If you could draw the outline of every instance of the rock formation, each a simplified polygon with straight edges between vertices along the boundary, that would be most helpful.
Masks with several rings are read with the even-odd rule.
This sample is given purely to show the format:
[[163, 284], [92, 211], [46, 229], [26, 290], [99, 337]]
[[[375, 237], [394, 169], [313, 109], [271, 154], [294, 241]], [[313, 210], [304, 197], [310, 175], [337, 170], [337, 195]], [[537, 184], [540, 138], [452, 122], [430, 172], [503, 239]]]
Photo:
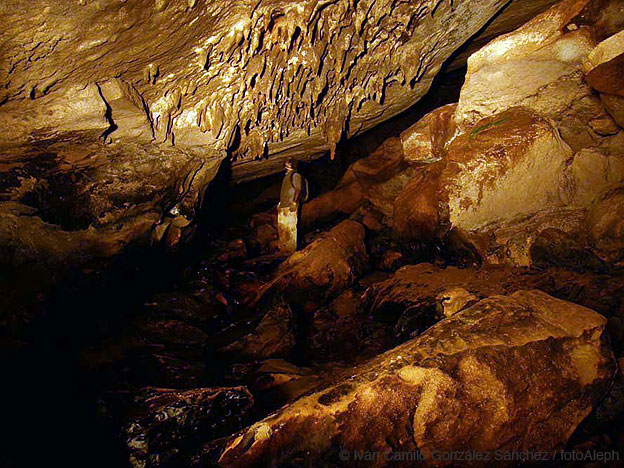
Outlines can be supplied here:
[[[21, 466], [35, 439], [41, 456], [97, 466], [224, 466], [373, 465], [453, 465], [455, 460], [437, 459], [454, 451], [490, 452], [491, 457], [565, 449], [602, 451], [622, 448], [624, 411], [621, 371], [624, 334], [624, 5], [621, 0], [299, 0], [164, 0], [55, 2], [13, 0], [0, 6], [0, 294], [0, 340], [9, 398], [7, 425], [24, 439], [3, 456]], [[277, 252], [276, 205], [281, 189], [278, 175], [286, 158], [299, 158], [313, 197], [300, 208], [300, 250], [289, 256]]]
[[[203, 193], [225, 157], [234, 163], [234, 177], [243, 180], [280, 171], [285, 157], [308, 158], [334, 148], [343, 137], [355, 135], [409, 107], [425, 94], [444, 61], [509, 3], [502, 0], [480, 2], [417, 0], [397, 3], [389, 0], [288, 2], [284, 0], [224, 2], [185, 0], [143, 0], [136, 2], [57, 2], [38, 0], [34, 2], [13, 1], [0, 6], [2, 29], [0, 60], [0, 169], [2, 176], [0, 240], [3, 264], [23, 266], [25, 277], [35, 268], [39, 284], [56, 282], [65, 268], [112, 256], [137, 239], [174, 245], [187, 237], [193, 228], [189, 225], [203, 199]], [[526, 18], [512, 14], [503, 17], [506, 29], [511, 29]], [[516, 7], [531, 3], [531, 9], [544, 9], [551, 2], [515, 0]]]
[[133, 467], [148, 466], [160, 466], [172, 463], [180, 463], [180, 448], [190, 443], [201, 434], [213, 438], [221, 435], [241, 424], [243, 417], [253, 403], [253, 398], [246, 388], [204, 388], [182, 391], [167, 389], [150, 388], [144, 389], [135, 396], [135, 403], [141, 407], [141, 411], [132, 416], [126, 426], [124, 435], [130, 451], [130, 462]]
[[[444, 320], [417, 338], [354, 370], [352, 376], [326, 389], [301, 399], [233, 437], [219, 461], [224, 466], [257, 466], [301, 459], [323, 463], [341, 463], [339, 456], [366, 449], [390, 456], [394, 453], [420, 451], [427, 464], [436, 465], [435, 453], [464, 450], [466, 446], [481, 451], [511, 450], [524, 451], [554, 450], [563, 447], [572, 431], [604, 394], [616, 368], [614, 359], [603, 338], [605, 320], [591, 310], [556, 299], [537, 291], [520, 291], [510, 296], [493, 296]], [[373, 464], [381, 467], [387, 460], [381, 459]]]
[[368, 269], [368, 256], [364, 242], [365, 230], [361, 224], [351, 220], [345, 220], [329, 231], [326, 235], [290, 257], [281, 266], [274, 283], [276, 288], [281, 289], [289, 300], [310, 310], [337, 295], [352, 283]]

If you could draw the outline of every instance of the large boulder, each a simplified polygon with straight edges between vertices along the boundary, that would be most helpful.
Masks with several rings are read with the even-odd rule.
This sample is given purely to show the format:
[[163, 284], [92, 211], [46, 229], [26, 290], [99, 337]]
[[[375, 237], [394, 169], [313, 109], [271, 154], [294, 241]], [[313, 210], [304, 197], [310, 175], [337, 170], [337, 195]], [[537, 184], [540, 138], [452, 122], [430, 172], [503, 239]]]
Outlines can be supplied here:
[[574, 155], [573, 159], [567, 163], [564, 169], [560, 195], [563, 201], [570, 205], [588, 208], [602, 192], [624, 180], [624, 147], [619, 154], [610, 154], [605, 150], [597, 148], [585, 148]]
[[369, 156], [358, 160], [349, 166], [337, 186], [332, 190], [323, 194], [307, 203], [302, 208], [302, 223], [305, 228], [310, 228], [323, 222], [327, 222], [340, 216], [350, 215], [368, 201], [379, 207], [383, 210], [383, 206], [388, 205], [384, 201], [390, 198], [390, 206], [392, 202], [392, 195], [387, 195], [401, 178], [404, 167], [403, 148], [398, 138], [390, 138], [377, 147]]
[[473, 450], [485, 452], [504, 451], [550, 451], [563, 448], [574, 430], [606, 393], [617, 369], [616, 363], [604, 337], [606, 320], [589, 309], [553, 298], [539, 291], [519, 291], [509, 296], [492, 296], [442, 321], [419, 337], [374, 359], [349, 373], [348, 378], [324, 390], [303, 398], [250, 427], [232, 438], [220, 459], [221, 466], [263, 466], [299, 460], [319, 464], [351, 464], [356, 452], [363, 449], [381, 453], [374, 465], [383, 465], [393, 455], [419, 451], [426, 464], [439, 464], [434, 457], [441, 452]]
[[394, 201], [391, 224], [393, 229], [404, 242], [429, 241], [442, 233], [445, 228], [443, 224], [440, 193], [441, 186], [440, 182], [441, 176], [446, 166], [444, 159], [419, 170], [397, 196]]
[[456, 124], [463, 130], [473, 127], [481, 119], [501, 112], [512, 107], [525, 106], [556, 122], [565, 141], [575, 150], [594, 144], [601, 136], [592, 131], [589, 122], [599, 118], [609, 118], [600, 100], [585, 80], [583, 65], [595, 46], [593, 30], [582, 23], [576, 24], [574, 18], [590, 4], [589, 0], [565, 0], [512, 33], [499, 37], [470, 57], [466, 79], [456, 111]]
[[360, 223], [350, 220], [345, 220], [329, 231], [325, 236], [292, 255], [281, 265], [273, 284], [283, 291], [288, 301], [296, 303], [310, 310], [329, 299], [336, 296], [350, 285], [367, 270], [369, 261], [365, 243], [365, 229]]
[[456, 137], [450, 145], [446, 157], [423, 170], [422, 175], [415, 176], [395, 201], [393, 222], [395, 230], [404, 239], [409, 241], [430, 239], [444, 230], [444, 226], [470, 231], [484, 228], [487, 224], [498, 223], [534, 213], [548, 206], [560, 206], [559, 183], [564, 164], [573, 154], [570, 148], [561, 139], [557, 131], [549, 122], [526, 108], [515, 108], [480, 121], [474, 130]]
[[246, 359], [264, 359], [278, 357], [287, 357], [295, 346], [295, 336], [294, 331], [296, 326], [294, 317], [289, 306], [280, 296], [270, 298], [266, 312], [254, 330], [221, 349], [223, 353]]
[[517, 217], [532, 214], [549, 206], [560, 206], [559, 180], [563, 165], [573, 154], [568, 145], [562, 141], [556, 129], [548, 121], [526, 108], [514, 108], [483, 120], [470, 132], [457, 137], [450, 146], [440, 181], [442, 196], [448, 207], [448, 223], [463, 230], [472, 230], [480, 228], [489, 223], [507, 221]]
[[624, 127], [624, 31], [612, 36], [599, 44], [589, 55], [584, 65], [585, 70], [587, 73], [586, 79], [589, 84], [600, 93], [601, 99], [607, 110], [620, 127]]

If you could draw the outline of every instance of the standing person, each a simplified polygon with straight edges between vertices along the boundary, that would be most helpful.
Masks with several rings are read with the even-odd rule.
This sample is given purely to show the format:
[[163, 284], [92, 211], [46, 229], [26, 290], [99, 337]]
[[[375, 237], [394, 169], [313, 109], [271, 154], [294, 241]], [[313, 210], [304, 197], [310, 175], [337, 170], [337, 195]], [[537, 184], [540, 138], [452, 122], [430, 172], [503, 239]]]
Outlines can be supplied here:
[[297, 250], [298, 244], [298, 215], [300, 202], [306, 201], [308, 195], [307, 182], [296, 170], [296, 160], [288, 159], [285, 164], [286, 171], [282, 185], [280, 195], [280, 201], [277, 208], [278, 214], [278, 224], [279, 246], [280, 252], [286, 254], [292, 254]]

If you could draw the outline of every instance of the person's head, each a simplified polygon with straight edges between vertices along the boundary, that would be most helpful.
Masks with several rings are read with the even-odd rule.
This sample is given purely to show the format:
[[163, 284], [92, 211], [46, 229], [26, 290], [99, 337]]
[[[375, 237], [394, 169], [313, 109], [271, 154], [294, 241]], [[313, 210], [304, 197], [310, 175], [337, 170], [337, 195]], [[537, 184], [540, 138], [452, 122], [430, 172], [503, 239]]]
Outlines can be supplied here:
[[290, 172], [295, 170], [297, 165], [296, 162], [296, 160], [292, 159], [288, 159], [285, 163], [285, 168], [286, 172]]

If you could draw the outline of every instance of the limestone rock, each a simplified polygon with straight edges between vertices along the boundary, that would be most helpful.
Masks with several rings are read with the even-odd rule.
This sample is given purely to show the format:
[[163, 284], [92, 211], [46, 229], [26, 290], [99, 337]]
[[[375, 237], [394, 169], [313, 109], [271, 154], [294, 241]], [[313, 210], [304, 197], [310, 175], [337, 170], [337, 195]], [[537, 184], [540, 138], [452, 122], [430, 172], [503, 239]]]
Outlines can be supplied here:
[[401, 134], [401, 139], [405, 156], [405, 160], [409, 163], [429, 163], [434, 162], [443, 158], [445, 154], [448, 144], [455, 135], [455, 125], [454, 118], [457, 104], [450, 104], [435, 110], [424, 117]]
[[545, 268], [553, 266], [564, 267], [580, 271], [603, 271], [605, 267], [602, 262], [588, 247], [584, 242], [577, 238], [560, 230], [551, 228], [542, 230], [530, 246], [531, 266]]
[[613, 262], [620, 262], [624, 257], [624, 186], [620, 185], [608, 191], [598, 198], [590, 209], [587, 218], [589, 236], [597, 252], [603, 259]]
[[441, 202], [439, 194], [441, 187], [440, 182], [442, 173], [447, 163], [443, 160], [422, 169], [414, 176], [398, 195], [394, 202], [392, 218], [392, 228], [403, 241], [410, 242], [431, 240], [437, 236], [440, 230], [444, 230], [441, 213]]
[[219, 461], [222, 466], [264, 465], [296, 460], [304, 456], [307, 462], [338, 464], [340, 449], [352, 452], [364, 447], [383, 454], [419, 450], [428, 464], [437, 464], [432, 458], [433, 450], [448, 451], [471, 449], [482, 451], [507, 450], [552, 450], [563, 448], [572, 432], [606, 393], [616, 372], [616, 363], [604, 339], [605, 319], [589, 309], [556, 299], [538, 291], [520, 291], [510, 296], [494, 296], [444, 320], [419, 337], [362, 365], [352, 373], [352, 377], [291, 404], [232, 438]]
[[492, 226], [483, 233], [477, 233], [463, 234], [469, 241], [475, 245], [483, 260], [491, 264], [503, 264], [507, 263], [517, 266], [530, 267], [532, 263], [531, 247], [542, 231], [553, 229], [566, 234], [575, 236], [581, 245], [586, 245], [587, 241], [586, 228], [586, 211], [582, 208], [574, 208], [563, 207], [542, 210], [527, 217], [518, 218]]
[[474, 299], [479, 299], [498, 294], [509, 294], [526, 287], [541, 287], [544, 280], [536, 276], [527, 276], [501, 268], [491, 268], [480, 270], [465, 268], [449, 267], [442, 269], [426, 262], [416, 265], [408, 265], [398, 270], [386, 280], [374, 284], [368, 288], [362, 299], [361, 311], [374, 316], [395, 325], [401, 317], [412, 317], [420, 322], [420, 327], [412, 328], [411, 332], [421, 331], [441, 318], [446, 311], [450, 312], [454, 308], [461, 308]]
[[624, 72], [624, 31], [614, 35], [597, 45], [595, 49], [589, 55], [584, 67], [587, 74], [586, 78], [589, 84], [600, 93], [600, 97], [606, 109], [620, 127], [624, 126], [624, 82], [622, 76]]
[[464, 130], [473, 126], [481, 119], [501, 112], [512, 107], [525, 106], [556, 122], [564, 139], [573, 149], [578, 150], [595, 142], [596, 136], [588, 132], [588, 121], [604, 115], [605, 111], [598, 97], [594, 95], [590, 86], [584, 80], [583, 65], [596, 45], [591, 35], [591, 30], [586, 26], [566, 28], [590, 1], [587, 0], [565, 0], [512, 33], [499, 37], [470, 57], [466, 81], [462, 91], [456, 114], [457, 125]]
[[609, 188], [624, 180], [624, 153], [608, 155], [604, 151], [597, 148], [586, 148], [575, 154], [572, 161], [568, 163], [564, 169], [564, 180], [562, 184], [561, 198], [569, 204], [584, 207], [590, 206], [596, 197]]
[[437, 296], [437, 298], [441, 307], [444, 317], [449, 317], [457, 313], [473, 304], [479, 300], [477, 296], [460, 287], [454, 287], [445, 290]]
[[247, 359], [263, 359], [279, 357], [287, 357], [295, 345], [295, 338], [294, 334], [295, 322], [291, 309], [280, 296], [270, 300], [267, 311], [254, 331], [225, 347], [221, 351], [229, 355], [233, 355]]
[[256, 405], [259, 398], [270, 401], [271, 406], [281, 405], [294, 400], [303, 394], [318, 386], [323, 380], [309, 368], [299, 367], [281, 359], [268, 359], [262, 361], [246, 364], [238, 364], [234, 366], [233, 373], [236, 378], [244, 380], [256, 397]]
[[345, 220], [329, 231], [325, 236], [292, 255], [281, 265], [275, 283], [276, 287], [283, 291], [288, 301], [292, 301], [311, 309], [316, 304], [320, 304], [331, 298], [336, 296], [350, 285], [367, 270], [369, 260], [364, 242], [365, 236], [365, 228], [360, 224], [351, 220]]
[[309, 360], [320, 362], [343, 360], [349, 360], [360, 353], [360, 342], [359, 335], [361, 331], [362, 317], [358, 315], [358, 307], [361, 297], [350, 288], [335, 299], [327, 306], [316, 310], [310, 318], [309, 330], [306, 342]]
[[563, 165], [572, 155], [570, 148], [560, 138], [555, 128], [547, 121], [527, 109], [517, 108], [496, 115], [479, 122], [475, 129], [456, 138], [450, 146], [440, 183], [448, 206], [448, 220], [452, 225], [465, 230], [474, 230], [492, 222], [509, 220], [519, 216], [531, 214], [547, 207], [561, 205], [558, 192], [558, 181]]
[[[295, 5], [278, 1], [229, 4], [179, 1], [140, 2], [132, 5], [114, 2], [61, 4], [40, 0], [35, 4], [14, 4], [1, 10], [5, 34], [0, 81], [4, 90], [0, 98], [5, 110], [0, 140], [16, 141], [33, 133], [50, 134], [96, 128], [114, 140], [128, 136], [145, 135], [186, 147], [232, 149], [241, 162], [249, 162], [267, 153], [289, 157], [333, 149], [343, 133], [356, 134], [407, 108], [425, 93], [444, 60], [507, 4], [499, 0], [489, 0], [476, 8], [469, 2], [443, 3], [418, 2], [399, 5], [383, 0], [360, 4], [343, 0], [322, 6], [311, 0]], [[86, 103], [71, 109], [73, 95], [89, 86]]]
[[194, 326], [178, 320], [151, 320], [147, 319], [138, 324], [137, 330], [141, 339], [149, 343], [156, 343], [176, 352], [180, 355], [185, 356], [191, 356], [201, 358], [209, 339], [208, 335], [200, 329]]
[[382, 143], [375, 151], [365, 158], [358, 160], [349, 166], [335, 189], [325, 193], [305, 204], [302, 209], [302, 224], [308, 228], [329, 221], [338, 217], [352, 214], [367, 201], [378, 207], [385, 205], [384, 200], [393, 196], [386, 196], [386, 192], [391, 191], [392, 183], [404, 168], [403, 148], [398, 138], [390, 138]]
[[178, 390], [154, 388], [146, 388], [137, 393], [134, 400], [140, 410], [129, 416], [124, 428], [124, 436], [130, 455], [130, 465], [134, 467], [165, 466], [182, 462], [179, 457], [181, 448], [225, 435], [240, 426], [246, 413], [253, 404], [253, 398], [245, 386], [231, 388], [201, 388], [189, 390]]

